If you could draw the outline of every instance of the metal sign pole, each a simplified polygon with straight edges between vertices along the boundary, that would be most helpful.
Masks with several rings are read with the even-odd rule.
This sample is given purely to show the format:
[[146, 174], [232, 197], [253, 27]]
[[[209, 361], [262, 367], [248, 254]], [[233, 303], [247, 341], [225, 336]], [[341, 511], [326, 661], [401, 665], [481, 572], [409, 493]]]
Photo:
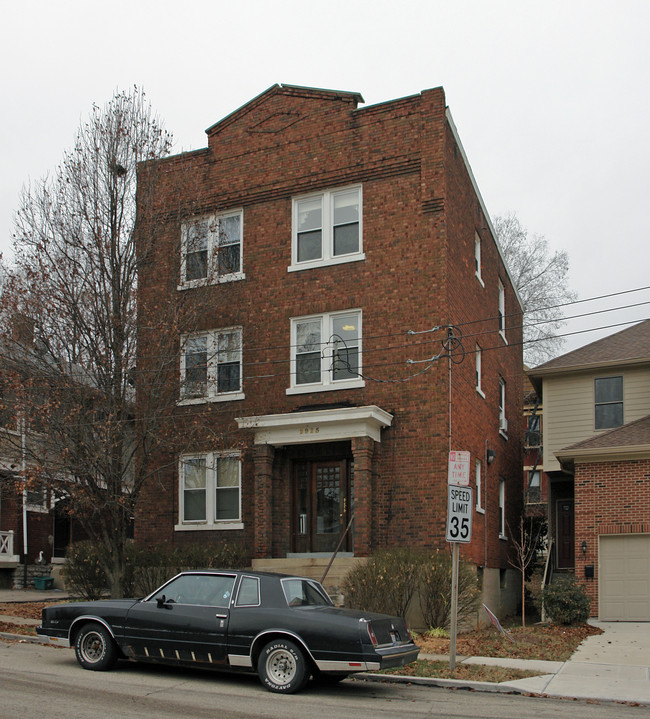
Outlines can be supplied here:
[[458, 602], [459, 547], [458, 542], [452, 542], [452, 566], [451, 609], [450, 642], [450, 670], [454, 672], [456, 665], [457, 626]]

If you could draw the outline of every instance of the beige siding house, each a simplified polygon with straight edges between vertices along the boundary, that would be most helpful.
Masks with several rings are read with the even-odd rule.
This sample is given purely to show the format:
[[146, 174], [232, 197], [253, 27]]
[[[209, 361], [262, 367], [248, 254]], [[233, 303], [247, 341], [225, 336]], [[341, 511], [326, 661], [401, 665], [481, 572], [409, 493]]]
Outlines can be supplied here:
[[543, 464], [549, 480], [548, 511], [553, 563], [556, 572], [574, 572], [592, 598], [592, 615], [609, 620], [650, 621], [650, 439], [650, 323], [650, 319], [529, 370], [529, 378], [543, 401], [544, 411], [543, 440]]

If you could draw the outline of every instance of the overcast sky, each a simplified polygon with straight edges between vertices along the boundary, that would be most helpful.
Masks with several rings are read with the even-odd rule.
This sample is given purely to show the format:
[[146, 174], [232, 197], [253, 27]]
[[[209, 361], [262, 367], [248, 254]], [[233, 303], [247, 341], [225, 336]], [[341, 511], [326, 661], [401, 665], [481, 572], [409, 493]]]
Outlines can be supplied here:
[[[206, 146], [205, 129], [277, 82], [359, 92], [370, 105], [442, 85], [480, 190], [492, 217], [514, 210], [529, 231], [545, 236], [553, 249], [566, 249], [571, 261], [570, 287], [583, 299], [650, 286], [650, 257], [647, 216], [650, 164], [650, 2], [646, 0], [546, 0], [536, 3], [519, 0], [330, 0], [326, 3], [286, 0], [176, 0], [113, 0], [101, 3], [90, 0], [27, 0], [3, 5], [3, 40], [0, 46], [3, 105], [0, 124], [3, 161], [0, 167], [0, 250], [10, 259], [13, 216], [22, 184], [55, 169], [94, 102], [102, 106], [118, 90], [141, 85], [175, 139], [175, 152]], [[650, 317], [650, 303], [569, 322], [567, 333]], [[570, 314], [650, 301], [650, 290], [568, 308]], [[574, 349], [615, 329], [570, 336], [564, 350]]]

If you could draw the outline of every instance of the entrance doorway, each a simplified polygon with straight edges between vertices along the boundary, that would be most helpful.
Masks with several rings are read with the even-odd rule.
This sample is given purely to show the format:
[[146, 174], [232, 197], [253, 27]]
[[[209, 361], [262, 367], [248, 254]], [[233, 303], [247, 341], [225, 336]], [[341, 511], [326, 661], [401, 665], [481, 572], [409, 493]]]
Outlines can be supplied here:
[[[353, 502], [353, 466], [351, 461], [345, 459], [325, 461], [295, 461], [293, 465], [292, 522], [292, 551], [298, 553], [334, 552], [348, 524], [351, 514]], [[339, 551], [350, 551], [352, 546], [351, 530], [346, 536]]]

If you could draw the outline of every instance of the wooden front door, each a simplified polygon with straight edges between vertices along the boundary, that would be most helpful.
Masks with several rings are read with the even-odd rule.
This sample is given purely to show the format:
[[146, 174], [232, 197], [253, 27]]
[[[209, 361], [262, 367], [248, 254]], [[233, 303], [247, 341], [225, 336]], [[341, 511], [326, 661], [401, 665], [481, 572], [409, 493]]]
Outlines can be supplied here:
[[575, 540], [574, 523], [574, 499], [557, 500], [557, 512], [556, 516], [557, 526], [557, 566], [559, 569], [568, 568], [573, 568], [575, 564], [574, 549]]
[[[333, 461], [302, 461], [294, 463], [294, 472], [292, 514], [293, 551], [298, 553], [319, 552], [334, 552], [348, 523], [351, 506], [351, 488], [350, 463], [344, 459]], [[350, 545], [350, 538], [348, 533], [339, 551], [347, 551]]]

